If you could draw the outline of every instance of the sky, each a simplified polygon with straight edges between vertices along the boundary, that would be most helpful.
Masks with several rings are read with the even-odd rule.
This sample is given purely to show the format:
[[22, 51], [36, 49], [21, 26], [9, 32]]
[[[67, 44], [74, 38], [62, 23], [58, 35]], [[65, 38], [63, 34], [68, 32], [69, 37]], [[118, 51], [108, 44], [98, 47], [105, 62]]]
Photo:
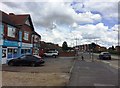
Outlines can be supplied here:
[[107, 0], [109, 1], [101, 0], [66, 0], [68, 1], [62, 0], [34, 0], [32, 1], [24, 0], [16, 2], [16, 0], [2, 0], [0, 3], [0, 10], [4, 11], [5, 13], [24, 14], [30, 14], [35, 30], [38, 34], [40, 34], [42, 39], [40, 40], [47, 42], [52, 42], [61, 46], [64, 41], [66, 41], [67, 42], [69, 46], [75, 46], [77, 40], [77, 45], [88, 44], [94, 42], [102, 46], [109, 47], [113, 45], [114, 46], [116, 46], [118, 43], [118, 30], [119, 24], [120, 22], [118, 20], [119, 16], [118, 14], [119, 12], [118, 7], [119, 9], [119, 4], [118, 0]]

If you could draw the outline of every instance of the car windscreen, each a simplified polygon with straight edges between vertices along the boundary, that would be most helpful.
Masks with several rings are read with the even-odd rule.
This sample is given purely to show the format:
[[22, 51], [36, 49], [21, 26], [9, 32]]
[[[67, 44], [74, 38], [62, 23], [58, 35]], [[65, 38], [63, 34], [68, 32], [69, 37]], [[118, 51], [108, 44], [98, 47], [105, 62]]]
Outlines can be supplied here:
[[45, 53], [54, 53], [52, 51], [48, 51]]
[[103, 53], [103, 55], [111, 55], [108, 53]]
[[20, 59], [25, 59], [26, 57], [27, 56], [23, 55], [18, 58]]

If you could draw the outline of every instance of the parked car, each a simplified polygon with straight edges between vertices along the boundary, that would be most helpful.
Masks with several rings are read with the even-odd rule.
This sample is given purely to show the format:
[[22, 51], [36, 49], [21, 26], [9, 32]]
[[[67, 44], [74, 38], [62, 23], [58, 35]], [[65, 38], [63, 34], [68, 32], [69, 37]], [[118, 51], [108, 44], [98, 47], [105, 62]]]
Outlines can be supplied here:
[[46, 62], [42, 59], [42, 58], [35, 55], [23, 55], [19, 57], [18, 58], [9, 60], [8, 63], [9, 66], [22, 66], [20, 65], [25, 66], [32, 66], [32, 67], [40, 65]]
[[101, 52], [99, 56], [99, 59], [105, 60], [106, 59], [111, 60], [111, 56], [109, 52]]
[[50, 57], [55, 57], [56, 58], [59, 54], [60, 53], [56, 50], [49, 50], [43, 54], [45, 55], [43, 56]]

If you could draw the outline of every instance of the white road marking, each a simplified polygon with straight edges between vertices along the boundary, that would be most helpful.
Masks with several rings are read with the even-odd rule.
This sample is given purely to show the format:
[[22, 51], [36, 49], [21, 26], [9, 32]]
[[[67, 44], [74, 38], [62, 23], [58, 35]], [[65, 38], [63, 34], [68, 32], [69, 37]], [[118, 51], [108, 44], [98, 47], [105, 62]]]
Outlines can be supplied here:
[[104, 84], [98, 83], [94, 83], [94, 86], [114, 86], [116, 85], [108, 84]]

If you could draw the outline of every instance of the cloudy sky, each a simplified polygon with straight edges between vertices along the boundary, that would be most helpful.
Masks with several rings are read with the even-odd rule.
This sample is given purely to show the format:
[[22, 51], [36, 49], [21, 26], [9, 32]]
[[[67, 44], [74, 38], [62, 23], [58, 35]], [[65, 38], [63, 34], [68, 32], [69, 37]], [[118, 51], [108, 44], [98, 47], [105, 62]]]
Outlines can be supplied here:
[[51, 42], [62, 45], [63, 41], [67, 41], [68, 45], [71, 46], [75, 45], [76, 44], [76, 40], [75, 40], [77, 37], [77, 44], [88, 44], [92, 42], [95, 42], [100, 45], [108, 47], [114, 45], [114, 46], [117, 45], [118, 41], [118, 16], [118, 0], [111, 0], [107, 1], [103, 0], [71, 0], [66, 2], [62, 0], [46, 0], [48, 1], [39, 0], [31, 2], [25, 1], [19, 2], [15, 2], [15, 0], [2, 0], [4, 1], [0, 2], [0, 9], [5, 12], [7, 13], [24, 14], [30, 14], [32, 19], [35, 30], [35, 31], [41, 35], [43, 41], [50, 42]]

